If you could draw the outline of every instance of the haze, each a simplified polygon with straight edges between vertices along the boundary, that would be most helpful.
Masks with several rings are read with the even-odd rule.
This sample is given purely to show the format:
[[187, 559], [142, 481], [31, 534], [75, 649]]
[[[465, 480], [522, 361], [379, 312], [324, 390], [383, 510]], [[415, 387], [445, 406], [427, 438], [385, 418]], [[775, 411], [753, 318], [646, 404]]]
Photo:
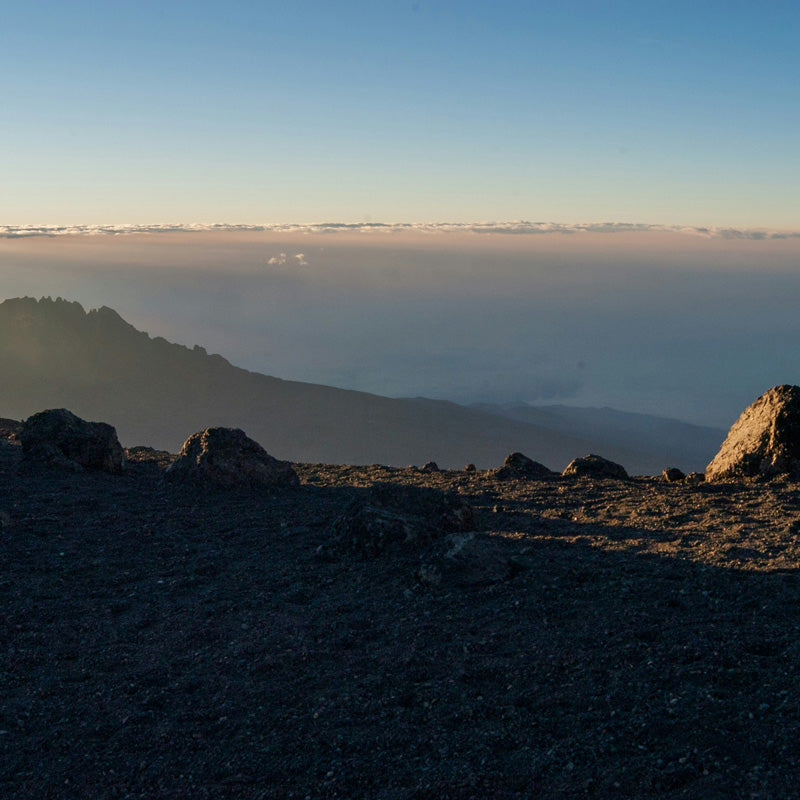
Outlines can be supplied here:
[[607, 405], [725, 427], [756, 396], [775, 383], [800, 382], [800, 361], [792, 345], [800, 331], [795, 299], [800, 291], [800, 238], [730, 238], [734, 232], [717, 235], [662, 231], [536, 234], [379, 232], [361, 229], [339, 233], [254, 231], [183, 232], [0, 239], [0, 282], [6, 296], [62, 296], [92, 307], [109, 304], [138, 328], [187, 345], [198, 344], [228, 357], [234, 364], [276, 376], [397, 396], [425, 396], [466, 402], [515, 402]]
[[421, 395], [467, 402], [517, 402], [604, 405], [726, 427], [744, 406], [774, 383], [800, 382], [796, 352], [800, 227], [800, 7], [795, 3], [661, 2], [572, 0], [568, 2], [410, 0], [280, 3], [245, 0], [114, 3], [44, 1], [3, 5], [0, 70], [6, 77], [0, 133], [0, 296], [62, 296], [90, 307], [107, 304], [146, 332], [221, 353], [236, 364], [279, 376], [399, 396]]

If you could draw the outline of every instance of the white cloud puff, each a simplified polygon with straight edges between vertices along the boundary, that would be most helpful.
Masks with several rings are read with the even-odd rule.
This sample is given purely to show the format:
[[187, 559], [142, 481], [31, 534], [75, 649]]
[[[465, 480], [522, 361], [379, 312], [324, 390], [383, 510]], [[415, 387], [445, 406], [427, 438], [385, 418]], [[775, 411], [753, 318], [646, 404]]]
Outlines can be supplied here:
[[298, 266], [307, 266], [308, 262], [303, 253], [298, 253], [288, 257], [285, 252], [281, 252], [278, 256], [273, 256], [268, 259], [267, 264], [275, 266], [284, 265], [293, 261]]

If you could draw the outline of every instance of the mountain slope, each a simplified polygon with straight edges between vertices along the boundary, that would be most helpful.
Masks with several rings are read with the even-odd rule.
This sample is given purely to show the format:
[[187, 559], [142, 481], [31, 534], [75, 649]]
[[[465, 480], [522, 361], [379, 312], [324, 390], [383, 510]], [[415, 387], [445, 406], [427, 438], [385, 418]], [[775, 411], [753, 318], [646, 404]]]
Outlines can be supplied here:
[[[107, 307], [87, 312], [79, 304], [62, 300], [19, 298], [0, 302], [0, 416], [22, 418], [48, 407], [66, 407], [84, 418], [109, 422], [117, 428], [121, 441], [127, 445], [144, 444], [175, 451], [193, 431], [212, 425], [239, 426], [277, 457], [305, 462], [409, 464], [435, 460], [442, 466], [459, 467], [470, 461], [483, 468], [500, 464], [507, 453], [517, 449], [557, 470], [574, 457], [593, 451], [622, 462], [631, 472], [657, 472], [669, 462], [638, 446], [618, 446], [587, 435], [577, 436], [532, 422], [444, 401], [421, 399], [392, 399], [365, 393], [284, 380], [234, 367], [221, 356], [208, 354], [202, 347], [187, 348], [140, 332]], [[695, 466], [675, 461], [683, 469]]]

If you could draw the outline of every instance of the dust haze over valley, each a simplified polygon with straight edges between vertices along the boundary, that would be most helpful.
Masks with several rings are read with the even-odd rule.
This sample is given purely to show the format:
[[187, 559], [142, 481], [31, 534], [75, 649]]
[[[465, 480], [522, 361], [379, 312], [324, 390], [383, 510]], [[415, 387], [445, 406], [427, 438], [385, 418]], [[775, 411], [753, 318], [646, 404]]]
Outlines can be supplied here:
[[455, 232], [379, 231], [359, 228], [337, 232], [238, 231], [137, 233], [125, 236], [89, 235], [11, 237], [0, 239], [0, 279], [4, 296], [62, 296], [90, 308], [108, 305], [141, 331], [224, 355], [233, 364], [268, 375], [396, 397], [421, 396], [472, 404], [607, 406], [726, 429], [741, 409], [767, 386], [798, 379], [800, 368], [793, 343], [800, 332], [795, 300], [800, 289], [800, 241], [794, 238], [733, 238], [658, 230], [527, 234]]

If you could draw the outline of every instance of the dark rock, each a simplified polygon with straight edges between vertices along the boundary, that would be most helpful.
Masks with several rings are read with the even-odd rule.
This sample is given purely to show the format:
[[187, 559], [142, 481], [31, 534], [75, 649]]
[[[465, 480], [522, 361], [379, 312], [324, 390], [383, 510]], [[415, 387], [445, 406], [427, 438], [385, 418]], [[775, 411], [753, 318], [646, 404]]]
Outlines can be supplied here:
[[469, 463], [465, 465], [464, 470], [466, 472], [476, 472], [476, 467], [474, 463]]
[[671, 467], [663, 470], [662, 475], [663, 479], [669, 482], [680, 482], [684, 480], [686, 476], [681, 470], [675, 467]]
[[168, 467], [175, 461], [177, 456], [166, 451], [160, 450], [147, 446], [136, 446], [134, 447], [125, 449], [126, 460], [130, 463], [140, 463], [149, 464], [164, 469]]
[[107, 423], [85, 421], [66, 409], [53, 409], [37, 413], [25, 420], [18, 434], [26, 459], [33, 462], [64, 468], [98, 470], [113, 473], [121, 473], [124, 460], [124, 452], [118, 440], [115, 428]]
[[517, 478], [541, 479], [550, 477], [553, 475], [552, 471], [540, 463], [533, 460], [519, 452], [514, 452], [507, 456], [502, 467], [494, 471], [495, 477], [502, 480]]
[[230, 487], [237, 486], [264, 486], [289, 487], [299, 485], [299, 478], [290, 464], [276, 459], [267, 453], [261, 445], [251, 439], [240, 429], [216, 427], [197, 432], [186, 440], [179, 455], [166, 471], [166, 478], [173, 482], [208, 484]]
[[706, 469], [706, 479], [713, 481], [758, 476], [770, 476], [781, 474], [800, 473], [800, 386], [781, 385], [772, 388], [760, 397], [745, 410], [731, 428], [718, 453]]
[[354, 553], [364, 558], [376, 557], [391, 549], [408, 546], [420, 551], [429, 544], [451, 533], [474, 530], [476, 523], [474, 510], [456, 495], [450, 495], [435, 489], [394, 484], [378, 484], [370, 489], [364, 496], [357, 498], [331, 526], [331, 544], [336, 550]]
[[425, 472], [440, 472], [439, 467], [435, 461], [430, 461], [425, 463], [421, 469]]
[[434, 587], [442, 585], [463, 587], [489, 585], [509, 580], [524, 568], [507, 554], [502, 542], [490, 536], [472, 532], [449, 534], [423, 562], [417, 571], [417, 577], [421, 584]]
[[609, 478], [625, 479], [629, 477], [625, 468], [621, 465], [594, 454], [588, 454], [586, 456], [574, 459], [565, 469], [562, 474], [564, 476], [573, 476], [578, 477], [582, 476], [598, 478]]
[[705, 474], [698, 472], [692, 472], [687, 475], [685, 479], [685, 483], [692, 485], [697, 485], [705, 481]]
[[22, 427], [22, 423], [18, 421], [5, 418], [0, 418], [0, 439], [6, 440], [14, 444], [18, 444], [18, 435]]

